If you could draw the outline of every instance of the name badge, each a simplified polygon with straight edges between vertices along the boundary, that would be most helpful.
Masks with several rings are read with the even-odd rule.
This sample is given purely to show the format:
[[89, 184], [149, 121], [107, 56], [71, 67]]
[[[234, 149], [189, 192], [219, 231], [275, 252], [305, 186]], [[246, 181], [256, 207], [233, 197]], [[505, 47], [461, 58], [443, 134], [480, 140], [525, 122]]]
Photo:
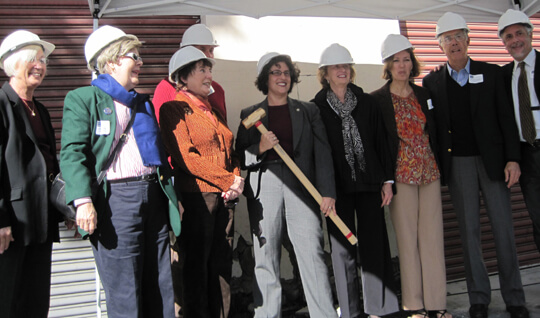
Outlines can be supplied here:
[[483, 74], [479, 74], [475, 75], [471, 74], [469, 76], [469, 83], [473, 84], [482, 83], [483, 83]]
[[427, 100], [428, 109], [431, 110], [434, 108], [433, 103], [432, 105], [432, 100], [430, 99]]
[[96, 133], [96, 135], [109, 135], [110, 133], [110, 121], [106, 120], [101, 120], [97, 122]]

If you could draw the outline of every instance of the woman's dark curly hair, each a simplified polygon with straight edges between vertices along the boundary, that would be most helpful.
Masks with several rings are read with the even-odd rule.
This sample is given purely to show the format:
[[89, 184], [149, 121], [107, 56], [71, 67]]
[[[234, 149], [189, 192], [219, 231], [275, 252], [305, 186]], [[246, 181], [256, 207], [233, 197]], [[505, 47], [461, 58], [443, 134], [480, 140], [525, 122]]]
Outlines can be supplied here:
[[269, 94], [268, 93], [268, 81], [270, 73], [270, 68], [280, 62], [284, 62], [287, 66], [290, 72], [291, 84], [288, 93], [292, 91], [294, 84], [299, 83], [299, 77], [300, 71], [294, 62], [293, 63], [290, 57], [286, 55], [278, 55], [270, 60], [264, 67], [256, 79], [255, 84], [258, 89], [265, 95]]

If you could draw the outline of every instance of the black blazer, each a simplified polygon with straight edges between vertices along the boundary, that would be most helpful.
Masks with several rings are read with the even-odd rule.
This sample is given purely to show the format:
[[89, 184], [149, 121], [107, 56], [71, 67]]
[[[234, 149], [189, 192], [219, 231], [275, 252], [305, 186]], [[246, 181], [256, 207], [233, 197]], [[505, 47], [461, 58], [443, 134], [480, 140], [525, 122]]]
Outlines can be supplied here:
[[[394, 108], [390, 91], [390, 87], [391, 81], [388, 81], [384, 86], [372, 92], [371, 95], [374, 96], [381, 108], [386, 129], [387, 129], [387, 135], [394, 173], [397, 165], [397, 160], [399, 148], [399, 140]], [[426, 89], [411, 83], [411, 86], [425, 116], [426, 120], [425, 130], [428, 136], [431, 149], [434, 154], [437, 165], [439, 168], [439, 162], [437, 141], [436, 134], [436, 128], [433, 110], [429, 110], [428, 103], [427, 101], [430, 99], [429, 93]]]
[[357, 105], [351, 114], [355, 121], [362, 139], [366, 168], [363, 173], [356, 168], [356, 182], [352, 179], [350, 167], [345, 157], [345, 153], [342, 129], [342, 121], [329, 104], [326, 97], [328, 90], [324, 89], [318, 92], [313, 100], [320, 110], [322, 119], [325, 125], [332, 150], [337, 189], [345, 193], [362, 192], [379, 192], [384, 181], [394, 180], [394, 173], [392, 161], [386, 140], [386, 133], [381, 112], [374, 98], [367, 94], [359, 87], [353, 84], [349, 84], [349, 88], [357, 98]]
[[[512, 161], [519, 162], [521, 158], [520, 149], [520, 143], [513, 113], [504, 84], [501, 68], [497, 65], [470, 60], [470, 75], [482, 75], [483, 79], [478, 83], [470, 83], [471, 111], [471, 117], [474, 124], [474, 137], [479, 149], [480, 155], [488, 175], [493, 180], [504, 180], [504, 169], [507, 162]], [[450, 175], [452, 143], [451, 136], [452, 130], [447, 89], [448, 68], [447, 64], [438, 71], [428, 74], [423, 80], [423, 86], [428, 89], [433, 102], [437, 131], [441, 169], [445, 181]]]
[[[34, 243], [44, 243], [47, 238], [59, 241], [58, 224], [60, 213], [53, 208], [48, 197], [49, 178], [45, 161], [38, 147], [37, 141], [24, 110], [24, 105], [9, 83], [5, 83], [0, 91], [0, 178], [1, 182], [0, 195], [0, 228], [11, 226], [14, 239], [27, 245]], [[34, 104], [43, 123], [48, 139], [53, 157], [56, 158], [56, 142], [49, 114], [45, 107], [34, 99]], [[59, 172], [58, 163], [55, 159], [54, 173]]]
[[[515, 107], [517, 107], [513, 103], [512, 83], [512, 79], [515, 60], [501, 67], [503, 68], [503, 74], [506, 88], [510, 103]], [[536, 59], [534, 74], [540, 74], [540, 53], [535, 49]], [[534, 85], [536, 94], [540, 97], [540, 75], [534, 77]], [[515, 112], [513, 112], [514, 117], [515, 119]], [[538, 105], [531, 105], [534, 106], [540, 106]]]

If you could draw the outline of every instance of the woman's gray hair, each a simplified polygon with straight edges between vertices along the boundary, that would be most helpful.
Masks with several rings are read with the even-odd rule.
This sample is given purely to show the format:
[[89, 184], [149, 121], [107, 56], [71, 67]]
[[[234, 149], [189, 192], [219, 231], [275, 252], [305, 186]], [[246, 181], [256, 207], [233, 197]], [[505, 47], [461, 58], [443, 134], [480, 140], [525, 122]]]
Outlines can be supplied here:
[[143, 45], [136, 37], [131, 35], [127, 35], [116, 41], [112, 43], [100, 52], [96, 60], [96, 68], [99, 74], [106, 74], [111, 73], [112, 70], [109, 69], [108, 64], [109, 62], [113, 63], [117, 63], [122, 55], [123, 56], [130, 51], [134, 49], [138, 49]]
[[22, 62], [27, 63], [33, 61], [36, 57], [39, 51], [43, 51], [43, 48], [39, 45], [29, 45], [20, 49], [14, 53], [8, 56], [4, 61], [4, 71], [8, 77], [12, 77], [16, 75], [16, 71], [17, 63]]

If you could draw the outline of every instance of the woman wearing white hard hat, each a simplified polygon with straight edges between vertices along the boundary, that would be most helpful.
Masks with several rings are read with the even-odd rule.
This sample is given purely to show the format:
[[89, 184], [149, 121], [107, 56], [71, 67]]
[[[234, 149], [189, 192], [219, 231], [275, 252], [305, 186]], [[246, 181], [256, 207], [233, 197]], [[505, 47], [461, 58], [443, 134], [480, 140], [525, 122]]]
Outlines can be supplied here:
[[[178, 202], [171, 180], [170, 172], [153, 109], [147, 95], [137, 93], [134, 89], [139, 83], [139, 76], [143, 63], [139, 53], [141, 43], [136, 36], [127, 34], [115, 27], [103, 26], [92, 33], [86, 41], [85, 54], [89, 69], [99, 74], [90, 86], [77, 89], [68, 93], [65, 99], [63, 118], [61, 158], [60, 165], [65, 182], [66, 203], [75, 205], [77, 212], [76, 219], [78, 227], [89, 234], [97, 266], [105, 292], [107, 305], [107, 316], [112, 317], [174, 317], [174, 296], [171, 278], [168, 231], [170, 227], [177, 236], [180, 232], [180, 222]], [[105, 177], [98, 185], [97, 177]]]
[[2, 317], [47, 317], [49, 311], [52, 241], [59, 241], [58, 224], [62, 216], [49, 202], [49, 191], [51, 183], [59, 170], [56, 154], [56, 142], [49, 114], [46, 108], [34, 98], [34, 92], [42, 83], [47, 71], [48, 56], [56, 47], [52, 44], [42, 40], [35, 34], [25, 30], [20, 30], [12, 33], [3, 40], [0, 46], [0, 66], [9, 78], [0, 90], [0, 293], [0, 312]]
[[[358, 253], [355, 245], [351, 245], [334, 224], [327, 223], [330, 239], [334, 274], [341, 313], [341, 317], [358, 317], [363, 314], [360, 301], [361, 289], [363, 293], [363, 311], [371, 317], [378, 317], [400, 311], [395, 286], [383, 207], [391, 202], [394, 176], [381, 112], [374, 98], [352, 83], [355, 77], [354, 63], [351, 55], [346, 48], [338, 44], [332, 44], [322, 52], [318, 74], [322, 89], [316, 94], [314, 101], [320, 110], [332, 150], [336, 181], [336, 209], [338, 214], [348, 227], [358, 235]], [[357, 273], [358, 265], [361, 269], [361, 287]]]
[[409, 312], [411, 317], [420, 318], [428, 315], [439, 318], [452, 316], [446, 311], [446, 277], [444, 251], [441, 196], [440, 187], [440, 177], [437, 158], [436, 134], [431, 102], [427, 91], [413, 83], [413, 78], [420, 74], [420, 64], [414, 53], [412, 44], [402, 35], [390, 34], [382, 44], [381, 53], [384, 64], [382, 77], [388, 81], [383, 87], [371, 93], [378, 101], [382, 110], [396, 178], [396, 193], [390, 205], [390, 211], [397, 239], [399, 254], [403, 309]]
[[[241, 156], [243, 167], [248, 170], [245, 194], [248, 200], [248, 208], [254, 243], [255, 265], [255, 286], [254, 291], [255, 317], [280, 317], [282, 293], [280, 281], [280, 266], [282, 235], [286, 229], [296, 254], [303, 287], [311, 317], [337, 317], [333, 305], [327, 267], [323, 259], [323, 233], [321, 228], [320, 211], [327, 215], [334, 213], [335, 197], [335, 187], [331, 151], [318, 108], [313, 104], [289, 98], [289, 93], [298, 81], [300, 72], [289, 56], [273, 52], [262, 56], [257, 65], [256, 87], [267, 97], [263, 102], [241, 110], [242, 121], [258, 109], [263, 109], [267, 115], [260, 120], [270, 130], [262, 135], [255, 126], [247, 129], [241, 124], [237, 134], [236, 149]], [[321, 194], [323, 198], [320, 207], [279, 156], [272, 148], [279, 143]]]
[[240, 163], [233, 149], [234, 137], [222, 117], [213, 112], [208, 100], [211, 89], [213, 60], [205, 56], [203, 52], [192, 46], [187, 46], [177, 51], [170, 60], [170, 80], [178, 86], [178, 92], [174, 101], [163, 104], [160, 111], [160, 127], [166, 149], [171, 156], [175, 179], [175, 188], [182, 195], [185, 212], [182, 216], [182, 233], [177, 241], [181, 268], [180, 273], [174, 273], [173, 277], [180, 280], [180, 290], [176, 290], [177, 297], [181, 295], [181, 304], [184, 317], [227, 317], [230, 307], [230, 281], [232, 273], [232, 246], [226, 234], [231, 226], [232, 217], [228, 205], [234, 202], [243, 191], [244, 181], [240, 176]]
[[[212, 33], [206, 25], [202, 24], [195, 24], [191, 26], [184, 32], [180, 46], [181, 48], [189, 46], [192, 46], [200, 50], [209, 58], [214, 58], [214, 48], [219, 46]], [[174, 100], [177, 93], [177, 85], [169, 80], [169, 78], [165, 78], [156, 87], [152, 101], [155, 107], [156, 115], [159, 123], [159, 109], [163, 103]], [[225, 100], [225, 93], [223, 87], [215, 81], [212, 81], [212, 85], [211, 94], [207, 97], [212, 108], [227, 122], [227, 116]]]

